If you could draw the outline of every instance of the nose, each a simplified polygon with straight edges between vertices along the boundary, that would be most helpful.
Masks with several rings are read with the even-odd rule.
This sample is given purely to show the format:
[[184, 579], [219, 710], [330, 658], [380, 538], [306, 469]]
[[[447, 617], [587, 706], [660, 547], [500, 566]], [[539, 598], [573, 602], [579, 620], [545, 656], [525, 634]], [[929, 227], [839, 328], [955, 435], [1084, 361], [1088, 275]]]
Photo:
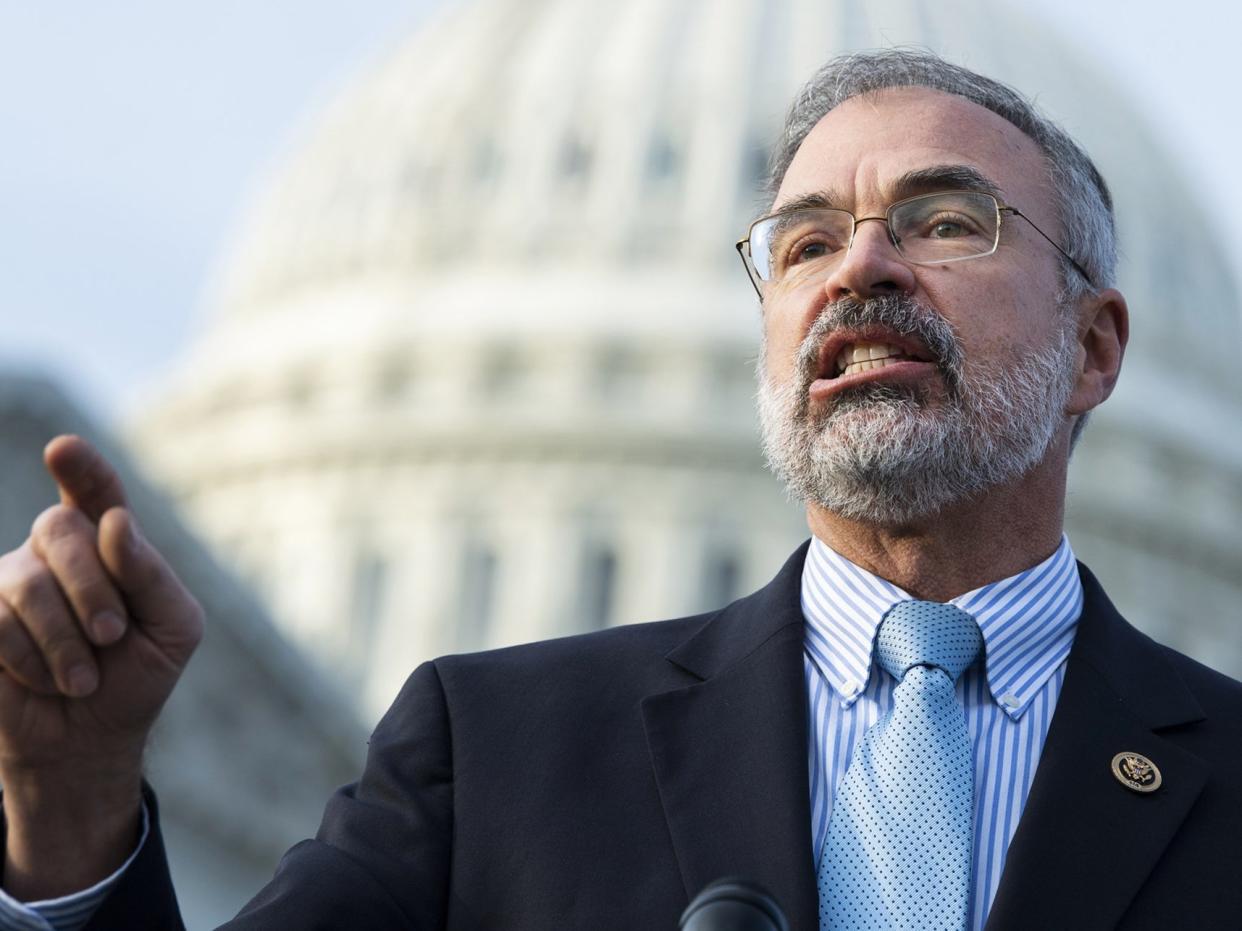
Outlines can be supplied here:
[[857, 221], [852, 243], [844, 256], [825, 281], [824, 285], [828, 301], [836, 301], [847, 297], [862, 300], [888, 293], [911, 293], [916, 286], [912, 266], [903, 260], [889, 236], [887, 224], [883, 217], [867, 217]]

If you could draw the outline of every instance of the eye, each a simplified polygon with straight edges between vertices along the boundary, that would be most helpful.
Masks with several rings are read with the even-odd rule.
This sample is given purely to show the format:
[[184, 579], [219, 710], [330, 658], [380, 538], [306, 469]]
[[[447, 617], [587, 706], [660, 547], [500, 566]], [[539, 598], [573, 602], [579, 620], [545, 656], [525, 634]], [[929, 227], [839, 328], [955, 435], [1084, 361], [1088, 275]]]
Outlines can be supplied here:
[[798, 245], [793, 251], [789, 260], [789, 264], [797, 264], [822, 257], [829, 252], [828, 246], [822, 241], [810, 241]]
[[925, 226], [925, 237], [933, 239], [948, 239], [974, 235], [978, 232], [977, 227], [969, 218], [960, 216], [942, 215], [929, 219]]
[[780, 253], [784, 258], [783, 264], [787, 267], [804, 264], [828, 257], [839, 251], [843, 246], [838, 237], [827, 231], [818, 230], [796, 238]]
[[964, 235], [967, 233], [962, 224], [952, 221], [944, 220], [935, 224], [932, 228], [929, 235], [933, 238], [952, 238]]
[[963, 213], [939, 211], [934, 215], [921, 219], [917, 234], [924, 239], [935, 240], [955, 239], [982, 235], [980, 225], [975, 219]]
[[760, 240], [758, 255], [767, 259], [773, 277], [779, 279], [788, 273], [802, 274], [837, 255], [848, 246], [853, 220], [847, 212], [831, 209], [815, 208], [778, 215], [761, 222], [752, 232], [752, 236]]

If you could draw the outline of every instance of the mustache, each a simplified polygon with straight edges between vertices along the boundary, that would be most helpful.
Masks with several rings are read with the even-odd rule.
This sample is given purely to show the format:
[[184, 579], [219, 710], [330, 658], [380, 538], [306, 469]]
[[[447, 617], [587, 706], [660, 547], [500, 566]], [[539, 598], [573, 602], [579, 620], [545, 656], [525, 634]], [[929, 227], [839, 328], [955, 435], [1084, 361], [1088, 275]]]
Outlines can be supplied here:
[[930, 307], [904, 294], [889, 294], [863, 300], [848, 297], [826, 305], [800, 345], [797, 361], [798, 380], [804, 397], [809, 386], [818, 376], [819, 360], [824, 343], [836, 332], [843, 329], [860, 329], [872, 326], [883, 327], [903, 336], [917, 340], [926, 348], [945, 378], [948, 391], [953, 394], [961, 383], [963, 354], [958, 338], [946, 320]]

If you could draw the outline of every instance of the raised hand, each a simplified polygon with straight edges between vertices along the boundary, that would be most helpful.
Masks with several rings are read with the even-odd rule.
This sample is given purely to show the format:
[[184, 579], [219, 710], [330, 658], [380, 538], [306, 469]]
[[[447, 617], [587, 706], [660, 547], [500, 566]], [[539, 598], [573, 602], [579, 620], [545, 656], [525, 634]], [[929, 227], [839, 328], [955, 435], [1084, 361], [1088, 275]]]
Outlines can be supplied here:
[[8, 824], [3, 885], [11, 893], [26, 900], [64, 894], [89, 886], [120, 865], [137, 840], [142, 753], [151, 726], [201, 638], [203, 626], [202, 610], [156, 550], [143, 537], [127, 505], [124, 490], [115, 470], [91, 445], [76, 437], [57, 437], [45, 449], [45, 464], [59, 487], [61, 501], [38, 515], [24, 544], [0, 557], [0, 775]]

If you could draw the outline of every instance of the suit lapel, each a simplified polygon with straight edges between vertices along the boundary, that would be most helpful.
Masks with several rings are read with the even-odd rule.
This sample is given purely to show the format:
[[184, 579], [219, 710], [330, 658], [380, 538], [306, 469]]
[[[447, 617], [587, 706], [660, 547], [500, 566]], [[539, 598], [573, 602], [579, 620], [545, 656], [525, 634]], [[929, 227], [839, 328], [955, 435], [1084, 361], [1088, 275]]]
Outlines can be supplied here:
[[[1007, 853], [1005, 870], [989, 916], [988, 929], [1115, 927], [1197, 799], [1208, 774], [1204, 762], [1160, 735], [1162, 730], [1203, 720], [1203, 711], [1154, 643], [1122, 620], [1086, 567], [1081, 567], [1085, 601], [1065, 681], [1021, 822]], [[713, 616], [695, 636], [667, 655], [668, 660], [703, 680], [696, 684], [647, 697], [642, 708], [655, 777], [688, 898], [714, 879], [732, 875], [759, 881], [777, 896], [794, 928], [817, 928], [817, 902], [811, 846], [807, 754], [807, 708], [802, 663], [803, 624], [799, 593], [804, 545], [766, 588]], [[1135, 751], [1154, 761], [1163, 774], [1163, 787], [1148, 796], [1127, 790], [1111, 775], [1110, 760], [1121, 751]]]
[[[1085, 601], [1064, 684], [1021, 821], [1010, 845], [1002, 878], [989, 918], [988, 929], [1013, 929], [1057, 927], [1114, 928], [1189, 811], [1206, 780], [1206, 767], [1201, 760], [1159, 735], [1161, 730], [1203, 719], [1202, 710], [1153, 642], [1124, 622], [1089, 572], [1082, 568]], [[1152, 760], [1163, 774], [1162, 788], [1147, 796], [1122, 787], [1109, 768], [1115, 753], [1134, 750]]]
[[794, 928], [816, 928], [817, 904], [811, 843], [807, 757], [807, 714], [802, 658], [803, 628], [799, 592], [805, 545], [790, 559], [775, 580], [764, 589], [717, 614], [695, 636], [667, 655], [669, 660], [703, 680], [691, 686], [650, 696], [643, 703], [643, 714], [654, 773], [688, 898], [717, 878], [736, 876], [760, 882], [777, 897]]

